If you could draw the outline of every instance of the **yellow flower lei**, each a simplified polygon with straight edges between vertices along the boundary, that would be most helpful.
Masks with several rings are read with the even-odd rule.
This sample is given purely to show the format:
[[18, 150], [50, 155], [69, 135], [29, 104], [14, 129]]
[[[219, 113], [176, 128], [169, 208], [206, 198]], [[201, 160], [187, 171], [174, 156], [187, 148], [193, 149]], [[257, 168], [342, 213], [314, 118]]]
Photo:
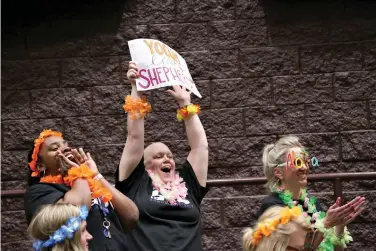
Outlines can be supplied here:
[[296, 206], [291, 208], [287, 207], [286, 207], [281, 210], [281, 217], [273, 220], [267, 220], [263, 223], [259, 223], [257, 226], [256, 230], [254, 231], [253, 236], [252, 242], [253, 246], [257, 246], [261, 240], [264, 236], [266, 237], [270, 236], [270, 234], [276, 230], [279, 224], [286, 224], [291, 220], [302, 215], [302, 210], [298, 207]]

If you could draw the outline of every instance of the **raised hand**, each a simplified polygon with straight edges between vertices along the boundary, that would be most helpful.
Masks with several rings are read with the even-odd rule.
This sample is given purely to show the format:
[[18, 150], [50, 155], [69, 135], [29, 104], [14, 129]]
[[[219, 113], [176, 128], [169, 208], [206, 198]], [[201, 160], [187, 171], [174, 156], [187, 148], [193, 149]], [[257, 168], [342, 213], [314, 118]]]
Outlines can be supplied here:
[[176, 85], [172, 86], [173, 90], [166, 91], [171, 94], [176, 100], [180, 106], [181, 107], [185, 106], [191, 103], [191, 91], [187, 91], [185, 87]]
[[129, 64], [128, 72], [127, 73], [127, 77], [131, 84], [134, 85], [136, 84], [136, 79], [137, 79], [139, 75], [138, 74], [138, 67], [136, 62], [132, 61], [130, 61]]
[[62, 175], [65, 176], [68, 171], [71, 167], [79, 167], [79, 164], [76, 163], [68, 159], [61, 151], [57, 151], [56, 159], [57, 158], [58, 158], [60, 166], [59, 170]]
[[352, 222], [364, 209], [365, 202], [365, 198], [359, 196], [354, 199], [341, 207], [340, 204], [341, 199], [339, 197], [336, 202], [328, 209], [324, 223], [325, 228], [330, 228], [336, 226], [345, 226]]
[[72, 153], [76, 161], [78, 161], [79, 164], [86, 164], [91, 170], [94, 174], [95, 175], [97, 175], [99, 172], [97, 166], [95, 162], [92, 158], [89, 152], [85, 153], [83, 149], [81, 148], [79, 148], [78, 152], [77, 149], [72, 149]]

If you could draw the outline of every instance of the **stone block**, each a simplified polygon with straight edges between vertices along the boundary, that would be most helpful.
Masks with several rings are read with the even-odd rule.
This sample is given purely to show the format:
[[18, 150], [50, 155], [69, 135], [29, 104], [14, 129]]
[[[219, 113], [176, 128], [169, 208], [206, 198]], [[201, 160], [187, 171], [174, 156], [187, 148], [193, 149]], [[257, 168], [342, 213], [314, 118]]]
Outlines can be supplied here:
[[210, 167], [208, 174], [208, 179], [235, 179], [253, 177], [263, 177], [264, 175], [262, 166], [244, 166], [238, 167], [232, 166], [234, 167]]
[[374, 42], [369, 42], [365, 44], [364, 55], [364, 64], [363, 62], [364, 69], [370, 70], [372, 69], [376, 69], [376, 43]]
[[244, 21], [242, 20], [236, 21], [215, 21], [209, 23], [209, 32], [210, 36], [209, 43], [211, 49], [234, 49], [246, 47], [253, 47], [267, 44], [267, 30], [266, 25], [264, 20], [256, 19]]
[[366, 160], [373, 159], [376, 155], [376, 131], [362, 131], [356, 132], [343, 132], [341, 135], [341, 139], [342, 155], [344, 160]]
[[27, 173], [28, 168], [27, 159], [28, 151], [2, 151], [1, 165], [2, 171], [2, 175], [1, 180], [11, 180], [26, 179], [28, 172]]
[[125, 142], [124, 140], [123, 144], [115, 145], [98, 145], [90, 146], [83, 148], [85, 152], [89, 152], [96, 163], [99, 171], [101, 173], [104, 175], [108, 175], [113, 176], [117, 169], [118, 169], [123, 150]]
[[292, 75], [298, 73], [298, 52], [296, 48], [288, 47], [270, 47], [268, 48], [264, 48], [244, 49], [240, 50], [239, 60], [240, 66], [240, 76], [243, 77], [272, 76], [279, 75]]
[[314, 104], [306, 105], [307, 118], [307, 130], [312, 132], [327, 131], [337, 131], [360, 130], [368, 128], [367, 113], [367, 107], [365, 102], [348, 102], [344, 103], [340, 103], [334, 103]]
[[186, 23], [182, 24], [158, 24], [149, 26], [149, 38], [154, 39], [161, 41], [166, 44], [173, 49], [180, 52], [189, 51], [197, 51], [204, 50], [208, 49], [208, 38], [207, 25], [204, 23]]
[[62, 119], [44, 119], [42, 120], [20, 120], [4, 121], [2, 130], [3, 136], [3, 146], [4, 150], [19, 149], [31, 149], [34, 139], [38, 137], [40, 133], [43, 129], [48, 129], [62, 131], [63, 127]]
[[331, 74], [322, 74], [318, 75], [311, 75], [289, 76], [281, 76], [273, 77], [274, 93], [274, 99], [276, 104], [294, 104], [322, 102], [332, 102], [334, 98], [333, 95], [332, 82], [332, 78]]
[[212, 100], [212, 107], [215, 108], [244, 107], [251, 106], [268, 105], [272, 103], [273, 92], [272, 91], [272, 78], [251, 78], [247, 79], [245, 78], [243, 79], [232, 79], [216, 80], [212, 82], [212, 90], [211, 94]]
[[20, 190], [25, 189], [28, 187], [28, 183], [26, 179], [24, 180], [20, 180], [6, 181], [2, 181], [1, 184], [2, 190], [5, 190], [22, 189]]
[[319, 73], [323, 72], [344, 71], [349, 71], [360, 70], [362, 67], [362, 50], [360, 44], [338, 44], [336, 45], [323, 45], [305, 46], [300, 49], [300, 62], [301, 72], [306, 73]]
[[264, 18], [265, 16], [265, 11], [259, 0], [238, 0], [240, 1], [236, 1], [236, 17], [239, 19], [260, 18]]
[[58, 87], [59, 83], [58, 74], [60, 65], [58, 60], [35, 60], [31, 61], [2, 61], [2, 90], [12, 90], [12, 91], [20, 89], [48, 88]]
[[321, 43], [325, 43], [329, 41], [329, 27], [324, 21], [318, 20], [320, 21], [302, 22], [304, 23], [299, 22], [295, 23], [273, 22], [268, 25], [269, 39], [271, 45], [291, 45], [304, 44]]
[[271, 136], [262, 136], [258, 137], [247, 137], [227, 138], [209, 139], [209, 165], [211, 166], [222, 167], [250, 165], [260, 165], [261, 161], [261, 156], [262, 150], [266, 144], [269, 144], [275, 141], [275, 137]]
[[125, 143], [125, 137], [126, 119], [122, 116], [116, 116], [112, 116], [78, 117], [69, 117], [64, 119], [65, 139], [71, 142], [71, 146], [75, 147], [89, 145], [118, 144]]
[[197, 80], [204, 79], [215, 79], [232, 78], [238, 76], [238, 55], [237, 51], [233, 50], [225, 50], [221, 51], [214, 51], [210, 52], [206, 51], [198, 52], [193, 52], [181, 53], [182, 57], [186, 60], [192, 77]]
[[17, 242], [5, 242], [1, 244], [1, 250], [6, 251], [33, 251], [32, 245], [32, 241], [21, 241]]
[[[153, 111], [163, 111], [176, 112], [179, 106], [175, 100], [167, 91], [167, 89], [172, 89], [172, 87], [163, 88], [156, 90], [151, 91], [152, 98], [149, 100], [152, 100], [152, 107]], [[209, 81], [202, 81], [198, 80], [200, 81], [195, 81], [195, 84], [202, 97], [200, 98], [193, 94], [191, 96], [191, 102], [195, 104], [199, 104], [202, 112], [210, 108], [211, 100], [211, 96], [210, 92], [211, 84]]]
[[220, 0], [215, 2], [207, 0], [202, 1], [196, 0], [192, 1], [188, 0], [177, 1], [177, 6], [176, 12], [177, 20], [180, 22], [193, 22], [215, 20], [228, 20], [235, 19], [235, 0]]
[[102, 115], [110, 114], [124, 114], [124, 118], [127, 116], [122, 108], [125, 102], [125, 96], [130, 94], [131, 86], [129, 85], [116, 85], [114, 86], [97, 86], [92, 88], [93, 102], [93, 114], [104, 114]]
[[292, 133], [303, 132], [304, 128], [304, 107], [300, 105], [288, 105], [284, 106], [276, 106], [258, 107], [246, 109], [245, 114], [246, 131], [247, 135], [267, 134], [276, 133]]
[[307, 134], [300, 134], [296, 135], [299, 139], [302, 144], [307, 150], [311, 156], [315, 156], [320, 162], [339, 161], [340, 159], [340, 146], [341, 142], [338, 133], [314, 133], [310, 134], [306, 133]]
[[35, 118], [61, 117], [66, 116], [78, 116], [87, 115], [91, 114], [92, 101], [91, 94], [91, 90], [88, 88], [60, 88], [56, 89], [49, 89], [35, 90], [31, 92], [31, 102], [32, 116]]
[[215, 110], [203, 111], [200, 117], [208, 138], [237, 137], [244, 135], [243, 113], [243, 109], [222, 109], [220, 110]]
[[370, 128], [376, 129], [376, 101], [369, 101], [370, 117]]
[[265, 196], [259, 196], [255, 197], [245, 197], [229, 198], [223, 199], [223, 208], [224, 226], [228, 228], [231, 227], [252, 227], [257, 220], [257, 214], [259, 210], [262, 200]]
[[2, 105], [1, 106], [2, 120], [13, 119], [25, 119], [30, 118], [30, 95], [29, 91], [2, 91], [1, 94], [1, 101]]
[[241, 241], [242, 235], [242, 228], [233, 228], [229, 229], [217, 229], [213, 230], [213, 229], [204, 230], [202, 237], [203, 249], [206, 251], [237, 251], [242, 249], [242, 245]]
[[372, 40], [376, 38], [376, 19], [353, 19], [345, 18], [345, 20], [335, 20], [331, 25], [331, 40], [336, 42], [359, 41], [368, 40]]
[[93, 86], [97, 85], [101, 86], [106, 85], [121, 85], [120, 65], [120, 61], [118, 57], [105, 57], [103, 58], [81, 58], [65, 59], [62, 61], [61, 84], [62, 87], [78, 87]]
[[28, 238], [26, 231], [27, 228], [25, 215], [23, 211], [14, 211], [12, 212], [2, 212], [1, 236], [2, 240], [7, 240], [7, 242], [20, 241], [27, 240]]
[[222, 224], [221, 221], [221, 216], [222, 212], [221, 207], [221, 200], [219, 199], [205, 199], [202, 201], [201, 208], [201, 212], [203, 227], [203, 229], [211, 229], [220, 228]]
[[9, 211], [23, 211], [24, 209], [24, 200], [21, 196], [20, 198], [2, 198], [2, 212]]
[[150, 113], [145, 121], [145, 140], [149, 142], [162, 141], [166, 141], [184, 139], [186, 138], [185, 134], [183, 130], [183, 124], [177, 121], [175, 113], [167, 112], [156, 112], [154, 113]]
[[364, 71], [357, 72], [350, 72], [336, 73], [334, 79], [334, 86], [335, 96], [336, 100], [342, 101], [351, 100], [364, 100], [371, 99], [376, 96], [376, 71], [370, 71], [372, 72]]

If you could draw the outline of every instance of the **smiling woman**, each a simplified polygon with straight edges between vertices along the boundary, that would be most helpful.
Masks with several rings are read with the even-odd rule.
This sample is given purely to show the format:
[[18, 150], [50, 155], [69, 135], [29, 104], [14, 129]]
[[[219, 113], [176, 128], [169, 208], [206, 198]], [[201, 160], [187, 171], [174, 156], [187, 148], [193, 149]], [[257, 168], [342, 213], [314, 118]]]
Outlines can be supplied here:
[[[184, 251], [202, 251], [201, 236], [200, 203], [207, 192], [206, 184], [208, 165], [208, 144], [205, 132], [198, 116], [198, 110], [188, 112], [182, 117], [184, 121], [189, 144], [191, 149], [185, 162], [182, 166], [181, 171], [177, 172], [172, 152], [165, 144], [158, 142], [150, 145], [144, 149], [144, 117], [148, 110], [145, 110], [146, 104], [139, 108], [128, 104], [142, 100], [146, 101], [136, 89], [135, 79], [140, 76], [135, 62], [130, 62], [127, 76], [132, 85], [131, 96], [128, 96], [124, 107], [134, 107], [125, 109], [128, 114], [127, 126], [128, 134], [119, 167], [116, 173], [116, 188], [133, 200], [139, 208], [140, 214], [139, 223], [133, 231], [127, 233], [126, 238], [131, 250], [150, 251], [163, 251], [167, 250]], [[190, 92], [179, 86], [174, 86], [172, 90], [168, 91], [175, 99], [181, 107], [187, 107], [191, 104]]]
[[[37, 215], [37, 212], [46, 205], [53, 205], [59, 203], [71, 204], [78, 206], [84, 205], [89, 209], [86, 221], [88, 229], [94, 238], [89, 243], [90, 250], [94, 251], [111, 250], [128, 250], [126, 245], [123, 231], [132, 229], [136, 223], [138, 218], [138, 212], [137, 208], [133, 202], [117, 190], [101, 175], [98, 172], [97, 166], [89, 153], [85, 153], [82, 149], [77, 150], [69, 147], [68, 142], [63, 139], [62, 133], [49, 130], [43, 130], [34, 142], [34, 146], [29, 157], [30, 179], [29, 186], [25, 194], [25, 212], [28, 224], [31, 224], [31, 230], [34, 234], [37, 222], [44, 222], [43, 217], [58, 218], [60, 215], [50, 215], [45, 212], [41, 215]], [[38, 237], [42, 234], [35, 234], [35, 238], [43, 241], [44, 245], [50, 244], [50, 242], [44, 243], [46, 237]], [[74, 249], [59, 249], [62, 250], [76, 250]], [[50, 209], [55, 207], [51, 206]]]

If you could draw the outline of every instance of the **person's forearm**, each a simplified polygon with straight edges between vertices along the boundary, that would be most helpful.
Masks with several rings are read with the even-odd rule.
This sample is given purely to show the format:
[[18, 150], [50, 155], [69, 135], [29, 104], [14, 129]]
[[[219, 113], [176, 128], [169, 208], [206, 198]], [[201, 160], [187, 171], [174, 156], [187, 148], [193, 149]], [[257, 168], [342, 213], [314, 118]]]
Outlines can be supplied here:
[[79, 206], [85, 204], [87, 207], [89, 211], [91, 207], [91, 193], [89, 185], [86, 179], [84, 179], [80, 178], [73, 182], [72, 189], [65, 194], [63, 199], [62, 202]]
[[191, 149], [209, 148], [208, 147], [208, 143], [205, 131], [201, 122], [197, 114], [194, 115], [184, 120], [185, 121], [185, 125], [188, 141]]
[[114, 207], [116, 212], [120, 219], [124, 230], [129, 231], [133, 229], [137, 224], [139, 216], [139, 212], [137, 207], [134, 202], [124, 195], [114, 187], [104, 178], [102, 178], [101, 181], [102, 185], [110, 191], [112, 195], [113, 196], [111, 201]]

